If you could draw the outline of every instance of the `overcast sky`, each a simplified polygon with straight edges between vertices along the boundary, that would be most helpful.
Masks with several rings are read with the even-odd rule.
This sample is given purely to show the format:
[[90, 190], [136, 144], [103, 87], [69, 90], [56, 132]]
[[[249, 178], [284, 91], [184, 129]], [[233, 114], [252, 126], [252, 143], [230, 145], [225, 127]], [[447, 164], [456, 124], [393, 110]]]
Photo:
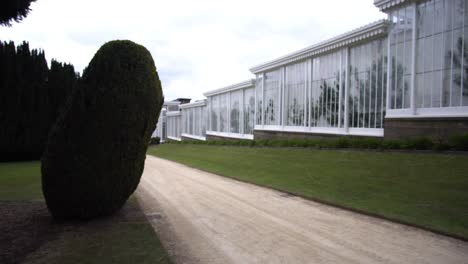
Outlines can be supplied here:
[[119, 0], [85, 0], [75, 1], [53, 0], [39, 0], [31, 5], [32, 11], [22, 23], [14, 23], [12, 27], [0, 27], [0, 40], [29, 41], [31, 47], [44, 49], [48, 60], [54, 58], [60, 61], [72, 63], [77, 71], [82, 72], [100, 46], [108, 41], [116, 39], [129, 39], [145, 46], [149, 49], [155, 61], [162, 83], [165, 96], [168, 101], [182, 96], [200, 100], [205, 92], [255, 77], [248, 71], [251, 67], [287, 54], [385, 17], [373, 4], [373, 0], [289, 0], [285, 1], [259, 0], [214, 1], [204, 0], [193, 1]]

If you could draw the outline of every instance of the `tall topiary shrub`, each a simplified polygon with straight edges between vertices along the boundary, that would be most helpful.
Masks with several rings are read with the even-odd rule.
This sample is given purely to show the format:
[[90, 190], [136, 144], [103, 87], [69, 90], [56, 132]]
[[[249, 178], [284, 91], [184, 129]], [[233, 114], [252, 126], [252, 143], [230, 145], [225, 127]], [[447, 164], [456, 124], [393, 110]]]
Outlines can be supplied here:
[[146, 152], [151, 134], [155, 128], [163, 101], [160, 81], [151, 55], [146, 48], [130, 41], [112, 41], [103, 45], [97, 52], [84, 72], [81, 81], [52, 129], [42, 160], [42, 186], [47, 205], [53, 216], [60, 219], [87, 219], [111, 214], [120, 209], [137, 187], [143, 170]]

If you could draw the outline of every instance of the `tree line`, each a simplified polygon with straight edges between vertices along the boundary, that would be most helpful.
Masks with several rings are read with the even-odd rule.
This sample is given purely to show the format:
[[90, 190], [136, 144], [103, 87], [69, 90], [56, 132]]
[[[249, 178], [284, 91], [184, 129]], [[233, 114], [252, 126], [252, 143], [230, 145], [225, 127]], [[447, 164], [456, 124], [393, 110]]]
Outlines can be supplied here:
[[52, 60], [49, 69], [43, 50], [31, 49], [26, 41], [16, 47], [14, 42], [0, 42], [0, 161], [13, 160], [27, 160], [40, 158], [45, 146], [50, 128], [56, 119], [67, 97], [76, 85], [79, 76], [75, 72], [73, 65]]

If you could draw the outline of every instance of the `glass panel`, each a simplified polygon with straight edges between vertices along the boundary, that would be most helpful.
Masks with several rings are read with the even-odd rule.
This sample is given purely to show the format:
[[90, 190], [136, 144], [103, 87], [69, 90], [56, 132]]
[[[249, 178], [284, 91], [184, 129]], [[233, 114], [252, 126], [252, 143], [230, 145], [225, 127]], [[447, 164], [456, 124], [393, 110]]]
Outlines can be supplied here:
[[279, 93], [281, 78], [281, 70], [274, 71], [265, 73], [264, 90], [265, 109], [264, 110], [264, 125], [279, 125], [280, 113], [279, 109], [280, 105]]
[[340, 122], [338, 122], [339, 110], [340, 76], [340, 61], [341, 59], [340, 52], [337, 52], [314, 58], [312, 64], [312, 72], [313, 70], [311, 93], [311, 126], [322, 127], [339, 127]]
[[202, 120], [201, 125], [202, 125], [201, 132], [201, 136], [204, 137], [206, 136], [207, 126], [208, 128], [208, 117], [207, 113], [208, 109], [208, 106], [205, 106], [201, 108], [201, 114], [203, 122]]
[[258, 74], [256, 80], [255, 93], [257, 109], [256, 114], [256, 124], [258, 125], [262, 125], [263, 103], [263, 99], [262, 101], [263, 96], [262, 91], [262, 75], [260, 74]]
[[386, 86], [387, 63], [386, 60], [386, 48], [387, 43], [385, 39], [380, 39], [350, 49], [350, 82], [348, 102], [349, 102], [349, 127], [358, 128], [383, 128], [384, 107]]
[[[413, 6], [408, 6], [405, 8], [399, 9], [391, 13], [392, 23], [390, 34], [391, 43], [390, 43], [392, 63], [391, 64], [392, 68], [391, 77], [391, 98], [390, 103], [391, 101], [390, 109], [396, 109], [409, 108], [410, 104], [410, 83], [411, 69], [412, 47], [412, 40]], [[424, 32], [420, 32], [419, 34], [424, 34]], [[419, 9], [420, 13], [423, 10]]]
[[227, 93], [223, 94], [220, 94], [219, 109], [219, 114], [220, 118], [219, 125], [219, 132], [228, 132], [228, 98], [229, 94]]
[[211, 131], [219, 131], [218, 127], [219, 119], [219, 96], [217, 95], [211, 97]]
[[417, 7], [418, 22], [417, 26], [418, 32], [418, 44], [417, 42], [418, 53], [416, 81], [417, 88], [416, 95], [417, 107], [429, 108], [448, 107], [457, 107], [466, 105], [465, 99], [466, 95], [466, 83], [465, 79], [466, 57], [465, 55], [466, 49], [465, 37], [467, 32], [466, 12], [467, 8], [466, 0], [434, 0], [419, 3]]
[[242, 90], [236, 90], [238, 91], [231, 92], [230, 107], [230, 132], [233, 133], [240, 133], [240, 118], [241, 110], [240, 106], [242, 98]]
[[285, 104], [284, 108], [285, 110], [285, 118], [286, 122], [285, 125], [290, 126], [304, 126], [305, 114], [305, 100], [306, 96], [305, 92], [306, 78], [306, 63], [304, 62], [286, 66], [285, 98], [284, 100]]
[[254, 88], [249, 88], [251, 89], [246, 89], [244, 92], [244, 134], [253, 134], [254, 119], [255, 113], [255, 103]]

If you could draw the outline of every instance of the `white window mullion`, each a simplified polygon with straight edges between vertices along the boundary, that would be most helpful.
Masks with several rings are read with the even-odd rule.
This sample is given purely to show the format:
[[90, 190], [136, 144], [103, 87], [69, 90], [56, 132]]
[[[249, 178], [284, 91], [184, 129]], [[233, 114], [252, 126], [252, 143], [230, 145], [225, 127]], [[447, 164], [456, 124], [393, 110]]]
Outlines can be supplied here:
[[466, 14], [465, 13], [465, 9], [466, 1], [463, 1], [463, 13], [462, 32], [462, 39], [461, 58], [461, 77], [460, 84], [461, 82], [460, 89], [460, 106], [463, 106], [463, 99], [464, 81], [463, 77], [464, 79], [463, 73], [464, 75], [464, 50], [465, 42], [464, 44], [465, 32], [465, 18]]
[[275, 121], [278, 126], [281, 124], [281, 108], [282, 88], [282, 84], [281, 71], [276, 71], [275, 78], [277, 78], [277, 83], [276, 81], [277, 89], [277, 96], [275, 106], [276, 110], [275, 108]]
[[413, 115], [417, 114], [416, 113], [416, 64], [417, 54], [416, 50], [417, 46], [417, 4], [413, 2], [412, 25], [412, 42], [411, 51], [412, 55], [411, 60], [411, 74], [410, 79], [411, 77], [410, 90], [411, 94], [410, 101], [410, 108]]
[[[385, 62], [384, 57], [385, 59], [385, 54], [383, 51], [381, 54], [381, 68], [382, 74], [381, 79], [382, 77], [381, 84], [381, 99], [380, 106], [381, 110], [380, 121], [380, 128], [383, 128], [383, 123], [384, 115], [383, 117], [384, 105], [384, 99], [385, 75]], [[387, 43], [383, 42], [382, 44], [382, 48]], [[388, 97], [388, 94], [386, 94], [386, 97]], [[388, 68], [387, 70], [387, 75], [388, 73]], [[387, 41], [389, 41], [388, 38]], [[388, 56], [387, 59], [388, 61]]]
[[449, 99], [449, 106], [452, 106], [452, 98], [453, 80], [452, 82], [453, 76], [453, 68], [454, 40], [454, 29], [455, 3], [453, 3], [451, 12], [452, 12], [451, 17], [452, 21], [451, 22], [452, 28], [450, 29], [451, 33], [451, 55], [450, 70], [450, 74]]
[[241, 103], [239, 105], [239, 133], [243, 135], [244, 133], [245, 135], [244, 126], [244, 113], [245, 89], [241, 89], [242, 93]]
[[282, 107], [281, 120], [281, 125], [284, 129], [286, 119], [285, 117], [287, 113], [287, 110], [285, 110], [285, 101], [287, 86], [286, 71], [285, 67], [282, 67], [280, 71], [282, 73], [280, 73], [282, 77], [281, 79], [282, 81], [282, 98], [281, 103]]
[[344, 90], [345, 103], [344, 104], [344, 129], [347, 134], [349, 131], [349, 99], [348, 101], [349, 96], [349, 92], [350, 84], [349, 86], [350, 80], [349, 72], [350, 60], [349, 61], [350, 53], [350, 49], [348, 46], [345, 51], [345, 84], [343, 88]]
[[265, 77], [265, 73], [262, 73], [262, 96], [261, 113], [261, 123], [262, 127], [264, 126], [265, 108], [265, 102], [264, 93]]
[[340, 50], [339, 54], [340, 54], [339, 73], [339, 84], [338, 89], [339, 87], [338, 94], [339, 98], [338, 99], [338, 114], [337, 127], [341, 127], [341, 113], [342, 97], [342, 88], [343, 90], [342, 83], [342, 77], [343, 59], [343, 50]]
[[371, 109], [372, 103], [372, 85], [373, 81], [372, 78], [373, 70], [372, 59], [374, 51], [375, 46], [374, 43], [369, 43], [368, 46], [369, 51], [367, 54], [370, 56], [371, 60], [369, 61], [370, 65], [369, 70], [370, 68], [369, 75], [369, 96], [368, 105], [369, 103], [368, 112], [368, 118], [367, 120], [368, 124], [368, 128], [370, 128], [371, 122], [371, 113], [372, 107]]
[[211, 116], [212, 114], [212, 110], [211, 106], [212, 104], [211, 97], [208, 97], [207, 101], [208, 105], [208, 122], [209, 128], [206, 129], [208, 130], [212, 130], [212, 120]]
[[[401, 86], [402, 91], [402, 95], [401, 108], [405, 108], [405, 97], [406, 93], [405, 88], [405, 77], [406, 73], [405, 66], [407, 66], [405, 62], [406, 62], [406, 55], [407, 43], [406, 38], [407, 30], [406, 28], [408, 16], [407, 11], [408, 8], [405, 7], [403, 10], [404, 10], [404, 15], [403, 13], [404, 18], [402, 19], [404, 23], [402, 26], [403, 34], [402, 46], [403, 50], [402, 62], [403, 66], [402, 74], [401, 79], [402, 77], [402, 88]], [[410, 83], [410, 90], [412, 86]]]
[[435, 61], [435, 39], [437, 39], [433, 36], [435, 36], [436, 14], [436, 1], [433, 1], [433, 11], [432, 16], [433, 14], [432, 22], [433, 20], [432, 27], [432, 53], [432, 70], [433, 70], [432, 74], [432, 78], [430, 96], [430, 106], [432, 109], [434, 98], [433, 100], [433, 95], [436, 85], [435, 78], [436, 74]]
[[218, 118], [217, 124], [216, 131], [221, 132], [221, 111], [222, 113], [221, 104], [221, 95], [217, 95], [218, 98], [217, 103], [218, 107], [217, 105], [217, 120]]
[[313, 74], [313, 65], [312, 60], [313, 60], [312, 58], [308, 60], [309, 69], [308, 70], [310, 77], [308, 81], [309, 91], [308, 97], [309, 99], [309, 129], [312, 125], [311, 126], [312, 116], [312, 90]]
[[374, 43], [375, 53], [374, 52], [374, 57], [372, 61], [372, 63], [373, 63], [375, 59], [375, 76], [374, 95], [374, 109], [373, 113], [374, 119], [374, 126], [372, 127], [376, 128], [377, 126], [377, 112], [378, 92], [378, 80], [379, 74], [378, 67], [379, 63], [378, 63], [380, 51], [379, 52], [379, 49], [382, 46], [377, 43]]
[[231, 133], [231, 121], [230, 123], [231, 115], [231, 110], [232, 112], [231, 105], [231, 100], [232, 92], [228, 92], [227, 95], [227, 114], [227, 132], [230, 133]]
[[[442, 52], [445, 52], [446, 47], [445, 45], [446, 43], [444, 35], [445, 35], [445, 30], [446, 26], [445, 21], [446, 21], [445, 17], [446, 13], [445, 11], [446, 5], [445, 0], [442, 5], [444, 6], [440, 12], [442, 12], [442, 16], [443, 24], [441, 33], [442, 35], [442, 43], [443, 49], [442, 47]], [[443, 107], [443, 97], [444, 83], [445, 67], [444, 62], [442, 62], [441, 69], [441, 75], [440, 94], [440, 102], [439, 107]]]
[[[386, 95], [386, 114], [391, 109], [390, 104], [391, 106], [391, 89], [390, 89], [392, 82], [391, 82], [393, 77], [392, 75], [393, 65], [391, 55], [391, 39], [393, 35], [392, 32], [394, 30], [390, 30], [390, 34], [388, 34], [387, 45], [387, 85], [386, 90], [387, 88]], [[390, 12], [389, 17], [390, 22], [392, 25], [394, 28], [392, 15]]]
[[254, 122], [253, 126], [254, 125], [253, 129], [254, 129], [256, 124], [257, 124], [257, 119], [258, 105], [258, 101], [257, 103], [258, 98], [257, 94], [258, 92], [257, 85], [259, 84], [258, 80], [258, 76], [257, 76], [255, 81], [254, 94], [255, 101], [254, 108], [255, 106], [254, 113]]

